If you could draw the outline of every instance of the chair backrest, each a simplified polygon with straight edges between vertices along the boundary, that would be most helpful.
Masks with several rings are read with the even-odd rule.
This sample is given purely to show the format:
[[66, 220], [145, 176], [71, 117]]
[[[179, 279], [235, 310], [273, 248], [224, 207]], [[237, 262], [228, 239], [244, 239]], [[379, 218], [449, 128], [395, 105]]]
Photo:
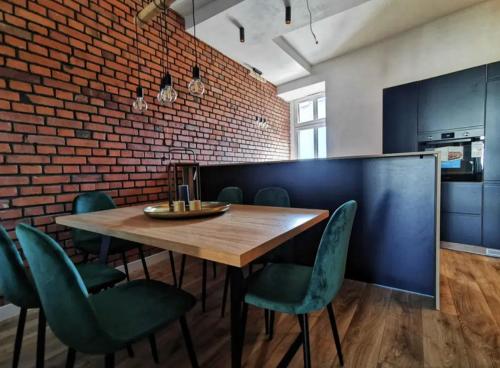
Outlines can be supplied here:
[[[95, 192], [91, 192], [80, 194], [73, 200], [72, 211], [73, 214], [78, 214], [106, 210], [116, 208], [116, 206], [112, 198], [107, 193], [97, 191]], [[87, 241], [100, 241], [101, 235], [83, 230], [77, 229], [72, 229], [73, 237], [73, 242], [77, 248], [79, 243]]]
[[28, 277], [27, 273], [20, 255], [15, 245], [4, 228], [0, 225], [0, 295], [3, 295], [8, 301], [21, 308], [33, 308], [39, 306], [38, 298], [31, 282]]
[[264, 206], [285, 207], [289, 207], [291, 206], [288, 192], [284, 189], [280, 187], [266, 187], [268, 188], [263, 188], [259, 190], [256, 194], [254, 198], [254, 204]]
[[233, 204], [242, 204], [243, 202], [243, 194], [242, 190], [238, 187], [232, 186], [228, 187], [226, 187], [221, 190], [218, 195], [217, 200], [217, 201], [221, 202], [225, 202]]
[[71, 261], [64, 251], [55, 240], [42, 232], [26, 224], [19, 224], [16, 228], [16, 234], [19, 239], [33, 276], [35, 286], [48, 323], [55, 334], [62, 342], [78, 351], [91, 353], [100, 343], [104, 346], [109, 345], [111, 340], [109, 336], [103, 332], [99, 325], [93, 309], [88, 299], [88, 293], [80, 275]]
[[315, 304], [315, 310], [324, 307], [334, 299], [341, 287], [344, 279], [348, 250], [352, 228], [357, 209], [357, 205], [356, 201], [351, 200], [340, 206], [334, 213], [330, 219], [323, 233], [317, 253], [306, 298], [306, 302]]

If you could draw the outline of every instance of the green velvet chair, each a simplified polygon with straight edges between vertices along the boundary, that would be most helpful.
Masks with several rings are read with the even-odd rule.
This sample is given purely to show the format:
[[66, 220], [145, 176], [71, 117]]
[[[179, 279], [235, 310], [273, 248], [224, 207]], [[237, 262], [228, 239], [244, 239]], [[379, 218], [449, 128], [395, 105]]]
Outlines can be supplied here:
[[[243, 192], [239, 187], [231, 186], [222, 189], [219, 193], [217, 199], [218, 202], [225, 202], [233, 204], [243, 204]], [[202, 303], [202, 311], [205, 312], [206, 308], [206, 295], [207, 273], [208, 261], [203, 259], [202, 268], [202, 295], [201, 299]], [[185, 270], [186, 256], [183, 254], [181, 262], [181, 270], [179, 280], [179, 284], [181, 288]], [[226, 273], [223, 301], [227, 300], [227, 294], [229, 286], [229, 278], [227, 273], [228, 267]], [[213, 262], [213, 268], [214, 278], [216, 275], [216, 264], [217, 263]], [[224, 315], [224, 311], [225, 307], [223, 303], [222, 310], [222, 316]]]
[[[13, 362], [12, 366], [15, 368], [18, 366], [22, 344], [25, 322], [28, 309], [36, 309], [40, 308], [39, 298], [33, 286], [33, 282], [30, 275], [25, 268], [20, 255], [15, 245], [10, 238], [4, 228], [0, 225], [0, 292], [7, 300], [20, 308], [20, 312], [15, 340]], [[125, 279], [125, 274], [115, 269], [107, 267], [101, 264], [89, 264], [78, 265], [77, 268], [81, 275], [86, 288], [90, 292], [97, 292], [102, 289], [110, 287]], [[45, 331], [46, 324], [44, 314], [41, 310], [39, 316], [37, 346], [36, 365], [38, 368], [43, 367], [44, 359]]]
[[[329, 315], [331, 326], [340, 364], [343, 365], [343, 359], [340, 340], [336, 324], [332, 303], [343, 283], [351, 232], [358, 204], [354, 201], [349, 201], [338, 208], [332, 216], [325, 229], [318, 249], [314, 266], [310, 267], [292, 264], [269, 264], [249, 277], [243, 307], [243, 326], [245, 326], [249, 305], [277, 312], [297, 315], [301, 328], [301, 338], [304, 350], [304, 367], [311, 367], [309, 339], [308, 314], [326, 307]], [[287, 353], [284, 359], [289, 360], [292, 356]], [[282, 362], [282, 366], [286, 366], [287, 362]]]
[[[112, 198], [104, 192], [90, 192], [78, 195], [73, 201], [72, 214], [78, 214], [112, 209], [117, 208]], [[98, 234], [78, 229], [72, 229], [74, 247], [83, 253], [86, 261], [90, 255], [99, 255], [101, 247], [102, 236]], [[121, 254], [123, 264], [128, 281], [130, 280], [126, 255], [126, 252], [134, 249], [138, 249], [144, 272], [146, 279], [149, 279], [149, 274], [143, 251], [142, 245], [140, 244], [116, 238], [112, 238], [110, 244], [108, 254]]]
[[54, 333], [62, 342], [70, 347], [66, 367], [73, 367], [76, 351], [88, 354], [105, 355], [105, 364], [107, 368], [114, 366], [114, 353], [143, 338], [151, 336], [160, 329], [174, 321], [179, 320], [187, 346], [192, 367], [198, 366], [186, 321], [185, 314], [195, 305], [195, 297], [175, 287], [158, 281], [148, 280], [135, 280], [93, 295], [88, 294], [80, 274], [61, 247], [49, 236], [26, 224], [21, 224], [16, 227], [16, 232], [31, 270], [38, 295], [48, 323]]

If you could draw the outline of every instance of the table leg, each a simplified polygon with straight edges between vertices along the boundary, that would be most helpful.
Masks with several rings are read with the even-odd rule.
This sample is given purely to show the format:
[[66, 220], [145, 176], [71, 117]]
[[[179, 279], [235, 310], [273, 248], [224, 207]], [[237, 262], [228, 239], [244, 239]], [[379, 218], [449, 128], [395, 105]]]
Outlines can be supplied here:
[[99, 255], [99, 259], [101, 263], [106, 264], [107, 262], [108, 254], [111, 241], [111, 237], [107, 236], [102, 236], [101, 243], [100, 251]]
[[241, 367], [241, 362], [242, 348], [241, 343], [242, 339], [241, 332], [242, 334], [241, 325], [241, 306], [243, 294], [243, 274], [241, 268], [231, 266], [230, 269], [231, 305], [231, 368], [237, 368]]

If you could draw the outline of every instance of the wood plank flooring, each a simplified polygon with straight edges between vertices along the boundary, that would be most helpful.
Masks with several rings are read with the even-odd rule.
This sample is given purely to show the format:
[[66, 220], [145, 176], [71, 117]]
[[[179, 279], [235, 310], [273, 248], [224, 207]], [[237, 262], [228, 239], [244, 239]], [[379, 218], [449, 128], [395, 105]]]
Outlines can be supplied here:
[[[353, 281], [347, 279], [334, 305], [343, 347], [346, 367], [481, 367], [500, 367], [500, 260], [446, 250], [441, 250], [441, 283], [442, 311], [433, 310], [432, 301], [427, 298]], [[224, 269], [219, 265], [217, 278], [209, 277], [208, 289], [207, 312], [203, 314], [199, 303], [189, 315], [188, 321], [201, 367], [229, 367], [229, 317], [220, 318], [220, 305], [223, 283]], [[243, 360], [245, 367], [260, 368], [275, 367], [300, 330], [296, 318], [285, 315], [276, 315], [275, 337], [269, 342], [264, 333], [263, 311], [250, 308]], [[161, 364], [154, 364], [146, 341], [134, 345], [135, 357], [130, 359], [125, 352], [118, 353], [116, 366], [121, 368], [144, 367], [190, 367], [178, 324], [173, 324], [157, 335]], [[310, 317], [312, 361], [314, 367], [339, 367], [326, 310]], [[10, 367], [17, 317], [0, 323], [0, 367]], [[37, 313], [29, 313], [21, 358], [21, 367], [34, 367]], [[66, 348], [48, 331], [47, 336], [46, 367], [64, 367]], [[185, 283], [186, 289], [197, 296], [201, 294], [201, 261], [189, 258]], [[76, 367], [103, 367], [103, 358], [77, 354]], [[171, 281], [170, 269], [166, 261], [151, 268], [152, 277], [166, 281]], [[302, 350], [301, 348], [289, 366], [302, 367]]]

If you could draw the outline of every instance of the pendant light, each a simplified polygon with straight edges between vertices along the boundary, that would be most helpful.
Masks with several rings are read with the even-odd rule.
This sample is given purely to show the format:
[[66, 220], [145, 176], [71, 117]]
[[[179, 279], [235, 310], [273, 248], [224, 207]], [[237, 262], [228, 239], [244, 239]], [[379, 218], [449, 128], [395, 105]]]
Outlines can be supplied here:
[[287, 25], [291, 24], [291, 10], [292, 10], [290, 5], [287, 5], [285, 8], [285, 22]]
[[160, 105], [165, 105], [173, 102], [177, 99], [178, 93], [174, 88], [172, 82], [172, 78], [168, 70], [168, 32], [167, 25], [168, 27], [167, 18], [166, 9], [161, 15], [162, 20], [161, 24], [160, 29], [163, 34], [162, 41], [164, 48], [164, 58], [163, 62], [164, 70], [164, 75], [162, 79], [159, 92], [157, 96], [157, 100]]
[[195, 57], [195, 65], [192, 70], [192, 79], [188, 86], [189, 91], [192, 96], [201, 98], [205, 91], [205, 87], [201, 79], [199, 66], [198, 65], [198, 51], [197, 46], [196, 29], [195, 8], [194, 4], [194, 0], [192, 0], [193, 23], [194, 31], [194, 35]]
[[138, 74], [139, 84], [136, 90], [136, 98], [132, 104], [132, 108], [135, 112], [142, 113], [146, 112], [148, 108], [148, 105], [144, 99], [144, 93], [143, 89], [141, 85], [141, 69], [142, 65], [140, 61], [139, 51], [138, 44], [138, 20], [136, 17], [135, 22], [135, 33], [136, 31], [135, 40], [135, 45], [137, 58], [138, 70]]

